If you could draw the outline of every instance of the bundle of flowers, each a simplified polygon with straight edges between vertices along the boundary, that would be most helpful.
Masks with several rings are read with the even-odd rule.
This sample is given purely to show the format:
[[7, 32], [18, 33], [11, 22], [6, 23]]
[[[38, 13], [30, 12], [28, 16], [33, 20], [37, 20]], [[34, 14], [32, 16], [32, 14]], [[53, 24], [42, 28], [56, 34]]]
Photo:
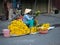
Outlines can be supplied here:
[[49, 30], [47, 29], [51, 26], [50, 25], [49, 23], [44, 23], [46, 24], [43, 24], [39, 27], [37, 28], [42, 31]]
[[13, 36], [18, 36], [28, 34], [33, 33], [37, 31], [36, 27], [34, 27], [28, 28], [26, 24], [21, 20], [13, 20], [12, 22], [11, 20], [10, 26], [9, 24], [8, 28], [10, 31], [10, 35]]
[[29, 31], [30, 29], [25, 25], [27, 24], [24, 24], [22, 20], [13, 20], [8, 27], [9, 31], [10, 29], [10, 33], [11, 37], [13, 35], [20, 36], [18, 35], [23, 35], [31, 32]]

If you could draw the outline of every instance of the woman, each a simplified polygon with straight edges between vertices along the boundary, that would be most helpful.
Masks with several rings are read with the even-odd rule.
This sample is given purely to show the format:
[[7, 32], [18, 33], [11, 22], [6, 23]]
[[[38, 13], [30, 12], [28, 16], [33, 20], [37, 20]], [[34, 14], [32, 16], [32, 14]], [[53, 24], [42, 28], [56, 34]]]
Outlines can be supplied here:
[[23, 18], [23, 22], [30, 27], [33, 27], [34, 25], [34, 20], [32, 16], [31, 15], [31, 9], [25, 9], [24, 15]]

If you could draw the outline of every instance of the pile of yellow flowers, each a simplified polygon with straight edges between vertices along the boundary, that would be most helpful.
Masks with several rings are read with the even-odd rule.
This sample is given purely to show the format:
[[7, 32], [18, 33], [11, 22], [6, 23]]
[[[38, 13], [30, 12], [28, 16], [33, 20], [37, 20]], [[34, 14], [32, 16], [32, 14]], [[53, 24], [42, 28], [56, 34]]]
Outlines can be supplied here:
[[50, 26], [50, 24], [48, 23], [46, 23], [41, 26], [44, 27], [49, 28]]
[[13, 36], [11, 35], [16, 35], [17, 36], [26, 34], [30, 33], [30, 29], [25, 25], [27, 24], [24, 24], [22, 20], [13, 20], [8, 27], [8, 28], [10, 31], [10, 35]]
[[49, 23], [45, 23], [44, 25], [43, 23], [41, 27], [39, 27], [41, 31], [42, 29], [42, 31], [49, 30], [47, 29], [51, 26], [50, 25]]
[[37, 32], [38, 32], [37, 27], [35, 26], [33, 27], [31, 27], [30, 31], [31, 29], [30, 33], [33, 34]]
[[13, 36], [18, 36], [27, 34], [36, 32], [37, 31], [36, 27], [34, 27], [28, 28], [25, 23], [24, 24], [22, 20], [13, 20], [12, 22], [11, 20], [10, 26], [9, 24], [8, 29], [10, 30], [10, 34], [11, 36], [15, 35]]

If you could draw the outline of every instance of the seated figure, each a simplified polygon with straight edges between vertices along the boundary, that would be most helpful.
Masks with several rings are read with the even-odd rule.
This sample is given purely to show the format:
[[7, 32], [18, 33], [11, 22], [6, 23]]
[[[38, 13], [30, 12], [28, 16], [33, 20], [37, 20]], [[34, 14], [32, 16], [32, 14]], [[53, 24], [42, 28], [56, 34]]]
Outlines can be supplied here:
[[31, 9], [25, 9], [24, 15], [23, 18], [23, 22], [30, 27], [33, 27], [34, 25], [34, 19], [31, 14]]

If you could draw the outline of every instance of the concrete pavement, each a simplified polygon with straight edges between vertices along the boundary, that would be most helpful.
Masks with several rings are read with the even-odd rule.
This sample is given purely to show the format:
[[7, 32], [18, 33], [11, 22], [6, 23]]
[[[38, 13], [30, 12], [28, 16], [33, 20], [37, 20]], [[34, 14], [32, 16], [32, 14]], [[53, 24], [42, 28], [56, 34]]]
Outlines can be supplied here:
[[[54, 29], [49, 31], [48, 34], [41, 34], [29, 35], [16, 37], [4, 38], [1, 34], [0, 39], [0, 45], [60, 45], [60, 27], [58, 27], [54, 28]], [[51, 25], [56, 24], [60, 24], [60, 18], [55, 17], [53, 16], [49, 16], [41, 15], [37, 17], [38, 22], [39, 24], [44, 23], [50, 23]], [[2, 29], [8, 28], [7, 27], [9, 23], [8, 21], [0, 21], [0, 32], [2, 32]]]

